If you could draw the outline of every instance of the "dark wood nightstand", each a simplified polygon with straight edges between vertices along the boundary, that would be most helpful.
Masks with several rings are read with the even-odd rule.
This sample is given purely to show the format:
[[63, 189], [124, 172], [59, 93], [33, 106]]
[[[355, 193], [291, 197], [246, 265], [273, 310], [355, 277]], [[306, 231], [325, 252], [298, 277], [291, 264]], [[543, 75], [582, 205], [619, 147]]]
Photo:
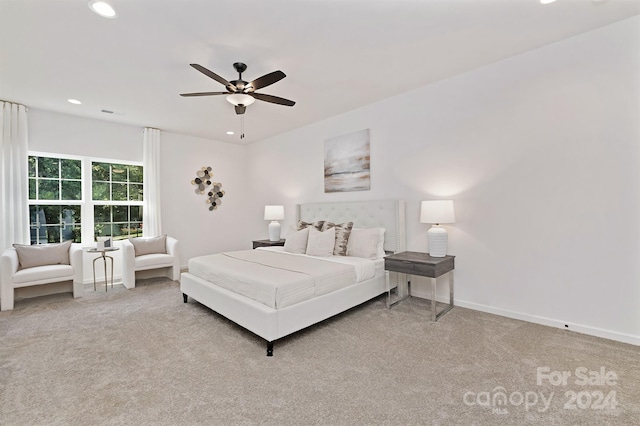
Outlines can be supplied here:
[[[433, 257], [426, 253], [406, 251], [385, 257], [385, 270], [408, 274], [408, 280], [410, 280], [410, 275], [417, 275], [430, 278], [432, 290], [431, 293], [431, 300], [432, 320], [435, 321], [454, 307], [454, 281], [453, 277], [454, 263], [455, 256]], [[436, 310], [436, 278], [447, 273], [451, 274], [449, 278], [450, 296], [449, 305], [438, 314]], [[409, 289], [408, 295], [411, 294]]]
[[267, 239], [265, 240], [253, 240], [253, 249], [260, 247], [282, 246], [284, 246], [285, 242], [285, 239], [281, 239], [278, 241], [271, 241]]

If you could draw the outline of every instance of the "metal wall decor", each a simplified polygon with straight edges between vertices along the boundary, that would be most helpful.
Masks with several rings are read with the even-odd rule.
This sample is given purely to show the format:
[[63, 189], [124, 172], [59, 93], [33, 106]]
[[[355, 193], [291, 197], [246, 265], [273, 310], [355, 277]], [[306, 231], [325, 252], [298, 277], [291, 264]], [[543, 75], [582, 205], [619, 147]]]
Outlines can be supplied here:
[[[205, 202], [210, 205], [209, 208], [210, 211], [217, 209], [221, 204], [221, 199], [224, 195], [225, 191], [221, 189], [222, 184], [219, 182], [213, 182], [211, 179], [213, 175], [212, 172], [212, 167], [203, 167], [196, 172], [196, 178], [191, 181], [192, 185], [196, 185], [195, 194], [203, 194], [207, 191], [207, 198]], [[208, 192], [206, 187], [210, 187]]]

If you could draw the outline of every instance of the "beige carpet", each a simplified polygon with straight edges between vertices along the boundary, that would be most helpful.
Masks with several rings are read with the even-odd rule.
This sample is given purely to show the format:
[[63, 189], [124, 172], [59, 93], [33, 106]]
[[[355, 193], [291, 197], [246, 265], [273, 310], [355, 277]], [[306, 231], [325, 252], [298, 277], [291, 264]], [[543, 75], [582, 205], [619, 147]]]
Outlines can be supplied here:
[[[73, 299], [67, 294], [17, 301], [14, 311], [0, 313], [0, 425], [89, 425], [112, 424], [160, 425], [198, 424], [349, 425], [494, 425], [498, 424], [581, 425], [640, 425], [640, 351], [638, 347], [513, 320], [456, 307], [437, 323], [429, 322], [428, 301], [412, 298], [387, 311], [382, 297], [275, 343], [274, 357], [265, 357], [265, 342], [195, 302], [183, 303], [178, 283], [152, 279], [129, 291], [120, 286], [109, 292], [89, 290], [83, 299]], [[584, 383], [575, 373], [581, 369], [608, 374], [608, 384]], [[566, 384], [551, 385], [565, 370], [571, 373]], [[538, 385], [537, 370], [546, 367], [546, 374]]]

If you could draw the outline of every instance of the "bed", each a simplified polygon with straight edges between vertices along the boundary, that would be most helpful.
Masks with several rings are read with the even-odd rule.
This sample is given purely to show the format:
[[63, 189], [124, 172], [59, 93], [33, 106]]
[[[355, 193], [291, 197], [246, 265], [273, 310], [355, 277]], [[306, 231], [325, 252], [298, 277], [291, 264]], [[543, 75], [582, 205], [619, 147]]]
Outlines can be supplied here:
[[[345, 311], [393, 289], [398, 285], [396, 275], [390, 280], [389, 272], [380, 267], [373, 277], [308, 297], [298, 295], [288, 296], [287, 302], [266, 300], [271, 296], [265, 295], [264, 300], [247, 292], [255, 291], [250, 288], [240, 293], [225, 286], [213, 284], [219, 280], [211, 278], [202, 270], [208, 262], [222, 261], [220, 268], [228, 267], [232, 269], [237, 262], [266, 263], [277, 254], [277, 249], [262, 249], [255, 260], [250, 250], [198, 257], [189, 260], [189, 271], [181, 274], [181, 289], [185, 303], [191, 298], [266, 340], [267, 344], [267, 356], [272, 356], [274, 341]], [[328, 221], [338, 224], [353, 221], [353, 227], [358, 229], [385, 228], [384, 251], [390, 253], [404, 252], [406, 243], [404, 202], [400, 200], [319, 203], [304, 203], [296, 206], [297, 219], [310, 223]], [[237, 281], [248, 282], [248, 268], [236, 268], [242, 275]], [[262, 273], [271, 276], [273, 280], [287, 280], [278, 273]], [[209, 268], [209, 274], [217, 274], [216, 268]], [[336, 276], [345, 272], [336, 268]], [[277, 269], [288, 269], [279, 264]], [[224, 277], [233, 281], [233, 277]], [[285, 253], [279, 255], [287, 257]]]

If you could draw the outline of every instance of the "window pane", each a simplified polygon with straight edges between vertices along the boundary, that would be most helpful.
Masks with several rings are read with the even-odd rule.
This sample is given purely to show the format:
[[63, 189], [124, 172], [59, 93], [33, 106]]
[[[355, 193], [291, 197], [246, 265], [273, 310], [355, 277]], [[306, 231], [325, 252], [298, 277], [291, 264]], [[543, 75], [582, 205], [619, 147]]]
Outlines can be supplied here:
[[129, 200], [132, 201], [143, 201], [143, 185], [141, 184], [129, 184]]
[[81, 206], [77, 205], [72, 206], [61, 206], [62, 212], [62, 222], [65, 224], [81, 223]]
[[95, 236], [112, 236], [112, 227], [111, 223], [97, 223], [95, 226]]
[[41, 177], [55, 178], [59, 178], [59, 159], [56, 158], [40, 157], [38, 159], [38, 176]]
[[113, 222], [128, 222], [128, 206], [113, 206]]
[[115, 201], [127, 201], [127, 184], [121, 183], [113, 183], [112, 186], [112, 200]]
[[92, 179], [100, 181], [110, 181], [110, 163], [98, 163], [94, 162], [92, 165]]
[[143, 167], [141, 166], [129, 166], [129, 181], [132, 182], [142, 183], [143, 181]]
[[39, 190], [39, 199], [44, 200], [60, 200], [59, 193], [59, 180], [43, 180], [38, 180]]
[[127, 170], [128, 166], [124, 165], [117, 164], [113, 164], [111, 165], [112, 177], [112, 181], [116, 182], [127, 182]]
[[132, 222], [130, 225], [130, 237], [141, 237], [142, 235], [142, 223], [138, 222]]
[[29, 178], [29, 199], [31, 200], [35, 200], [36, 198], [36, 190], [37, 180], [33, 178]]
[[81, 161], [77, 160], [61, 159], [61, 177], [64, 179], [81, 179], [82, 175], [81, 174]]
[[60, 224], [61, 206], [57, 205], [51, 206], [40, 206], [43, 213], [40, 214], [40, 224], [43, 225]]
[[47, 226], [45, 227], [46, 231], [46, 239], [47, 243], [57, 243], [61, 242], [60, 237], [60, 232], [61, 228], [58, 224], [54, 226]]
[[37, 157], [33, 156], [29, 156], [28, 159], [28, 176], [31, 177], [36, 177], [36, 167]]
[[111, 206], [106, 205], [98, 205], [94, 206], [94, 219], [95, 223], [104, 222], [111, 222]]
[[62, 200], [82, 200], [81, 187], [81, 181], [65, 181], [61, 181], [62, 189]]
[[130, 219], [131, 221], [142, 222], [142, 206], [131, 206], [130, 209]]
[[110, 200], [109, 183], [101, 182], [93, 182], [92, 187], [92, 200]]

